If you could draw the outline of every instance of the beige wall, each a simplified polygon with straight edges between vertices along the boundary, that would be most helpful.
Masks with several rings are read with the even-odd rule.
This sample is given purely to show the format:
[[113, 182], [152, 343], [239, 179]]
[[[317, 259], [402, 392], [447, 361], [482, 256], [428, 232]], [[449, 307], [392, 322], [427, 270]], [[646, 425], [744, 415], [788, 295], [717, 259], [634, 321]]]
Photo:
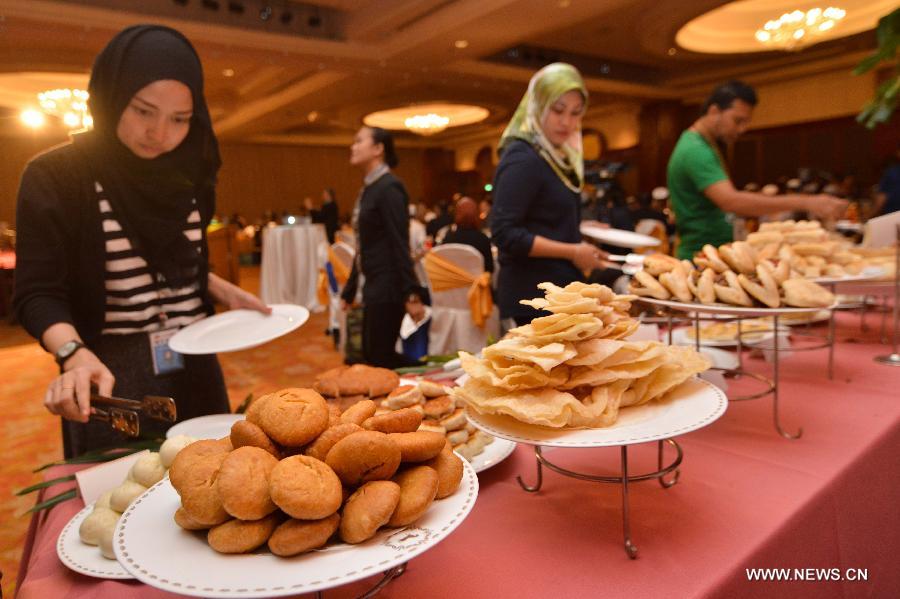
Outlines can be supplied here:
[[619, 150], [633, 147], [639, 145], [639, 134], [640, 128], [639, 123], [640, 105], [624, 106], [614, 111], [602, 113], [596, 116], [589, 116], [584, 119], [583, 128], [591, 128], [602, 132], [608, 145], [607, 150]]
[[[350, 212], [362, 182], [362, 173], [348, 163], [349, 149], [342, 147], [312, 147], [236, 144], [224, 144], [222, 148], [223, 166], [220, 172], [218, 191], [218, 211], [222, 216], [238, 212], [252, 220], [258, 217], [266, 210], [294, 210], [300, 207], [304, 195], [312, 196], [317, 205], [320, 200], [321, 189], [329, 186], [335, 188], [342, 213]], [[15, 199], [22, 170], [28, 159], [42, 150], [61, 142], [64, 138], [44, 137], [25, 138], [18, 137], [0, 139], [0, 221], [15, 222]], [[398, 149], [400, 164], [396, 171], [405, 184], [413, 201], [422, 195], [423, 185], [422, 177], [423, 151], [415, 149]]]
[[875, 70], [861, 76], [854, 76], [848, 68], [805, 77], [756, 86], [759, 102], [755, 109], [751, 127], [755, 129], [822, 120], [858, 114], [864, 105], [873, 95], [876, 87]]

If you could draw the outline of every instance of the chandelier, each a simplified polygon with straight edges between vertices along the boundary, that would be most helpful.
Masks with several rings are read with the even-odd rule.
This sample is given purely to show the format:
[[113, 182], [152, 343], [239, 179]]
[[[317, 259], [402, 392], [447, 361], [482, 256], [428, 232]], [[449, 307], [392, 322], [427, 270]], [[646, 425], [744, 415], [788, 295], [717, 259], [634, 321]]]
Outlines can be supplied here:
[[408, 117], [404, 121], [405, 127], [412, 132], [417, 134], [426, 136], [436, 134], [446, 129], [451, 118], [434, 113], [428, 113], [426, 114], [418, 114]]
[[40, 107], [45, 113], [59, 117], [69, 130], [84, 129], [92, 128], [93, 120], [88, 111], [87, 102], [89, 95], [87, 91], [79, 89], [62, 88], [44, 91], [37, 95]]
[[817, 7], [806, 11], [796, 10], [792, 12], [783, 14], [778, 19], [768, 21], [763, 28], [757, 30], [755, 34], [757, 41], [765, 45], [790, 50], [796, 49], [814, 42], [816, 38], [834, 28], [846, 15], [846, 11], [840, 8], [830, 7], [823, 9]]

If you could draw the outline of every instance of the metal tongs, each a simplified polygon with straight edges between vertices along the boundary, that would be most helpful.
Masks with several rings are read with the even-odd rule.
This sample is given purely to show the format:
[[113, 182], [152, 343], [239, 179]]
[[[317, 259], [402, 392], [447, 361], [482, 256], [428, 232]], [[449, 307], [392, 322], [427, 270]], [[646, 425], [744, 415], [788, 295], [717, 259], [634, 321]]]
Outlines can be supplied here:
[[627, 275], [632, 275], [641, 270], [642, 270], [645, 256], [641, 254], [630, 253], [626, 255], [615, 255], [611, 254], [606, 257], [606, 260], [610, 262], [619, 262], [623, 263], [621, 266], [612, 264], [608, 267], [620, 270]]
[[96, 389], [92, 388], [91, 395], [91, 410], [90, 419], [103, 422], [108, 422], [112, 428], [132, 437], [137, 437], [140, 433], [140, 415], [166, 422], [175, 423], [177, 412], [174, 399], [170, 397], [154, 396], [145, 396], [140, 401], [100, 395]]

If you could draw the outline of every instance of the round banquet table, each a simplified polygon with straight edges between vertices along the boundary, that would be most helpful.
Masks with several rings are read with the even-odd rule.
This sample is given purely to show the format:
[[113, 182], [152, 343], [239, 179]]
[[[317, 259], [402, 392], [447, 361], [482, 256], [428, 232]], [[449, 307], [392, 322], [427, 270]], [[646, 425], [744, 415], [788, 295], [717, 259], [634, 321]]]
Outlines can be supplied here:
[[319, 269], [323, 266], [327, 255], [327, 242], [324, 226], [320, 224], [302, 224], [300, 225], [269, 227], [263, 229], [260, 289], [261, 299], [268, 304], [295, 304], [305, 306], [311, 311], [319, 311], [323, 309], [317, 299], [317, 285]]
[[[896, 556], [900, 551], [900, 486], [895, 483], [900, 461], [900, 402], [896, 402], [900, 371], [874, 363], [872, 357], [885, 351], [874, 333], [860, 333], [849, 314], [838, 314], [838, 339], [848, 359], [836, 364], [834, 381], [826, 379], [816, 357], [808, 353], [791, 355], [781, 385], [792, 401], [786, 408], [792, 421], [803, 421], [807, 432], [794, 443], [770, 433], [771, 411], [763, 402], [737, 402], [712, 426], [677, 437], [685, 452], [679, 484], [665, 491], [651, 481], [630, 486], [633, 534], [640, 540], [640, 557], [632, 562], [621, 549], [620, 490], [608, 485], [592, 485], [548, 472], [540, 494], [525, 493], [517, 484], [516, 475], [534, 475], [534, 454], [528, 446], [519, 446], [509, 458], [479, 475], [480, 490], [474, 509], [458, 529], [433, 548], [410, 561], [407, 571], [381, 591], [379, 597], [479, 598], [484, 597], [714, 597], [839, 598], [896, 596], [900, 585]], [[175, 597], [137, 582], [92, 579], [68, 570], [57, 558], [54, 544], [61, 529], [83, 506], [74, 499], [32, 519], [19, 574], [18, 599], [57, 597], [103, 599]], [[609, 473], [619, 466], [617, 448], [552, 450], [553, 460], [570, 469]], [[812, 577], [865, 569], [866, 581], [836, 580], [749, 581], [747, 570], [752, 568], [785, 568]], [[358, 598], [381, 577], [377, 576], [325, 592], [325, 599]], [[655, 443], [635, 446], [634, 467], [656, 464]], [[767, 367], [760, 359], [747, 359], [747, 368], [758, 373]], [[48, 469], [45, 478], [59, 477], [76, 466]], [[53, 496], [65, 487], [58, 485], [41, 495]], [[742, 381], [729, 382], [741, 394]]]

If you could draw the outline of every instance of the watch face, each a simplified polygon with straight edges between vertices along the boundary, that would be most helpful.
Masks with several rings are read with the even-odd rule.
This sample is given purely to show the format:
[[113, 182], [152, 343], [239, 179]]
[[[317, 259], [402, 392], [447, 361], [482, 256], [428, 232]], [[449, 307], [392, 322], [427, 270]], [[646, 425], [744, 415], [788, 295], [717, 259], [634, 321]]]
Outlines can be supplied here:
[[75, 351], [82, 345], [76, 341], [69, 341], [62, 345], [57, 352], [57, 360], [64, 360], [70, 356]]

